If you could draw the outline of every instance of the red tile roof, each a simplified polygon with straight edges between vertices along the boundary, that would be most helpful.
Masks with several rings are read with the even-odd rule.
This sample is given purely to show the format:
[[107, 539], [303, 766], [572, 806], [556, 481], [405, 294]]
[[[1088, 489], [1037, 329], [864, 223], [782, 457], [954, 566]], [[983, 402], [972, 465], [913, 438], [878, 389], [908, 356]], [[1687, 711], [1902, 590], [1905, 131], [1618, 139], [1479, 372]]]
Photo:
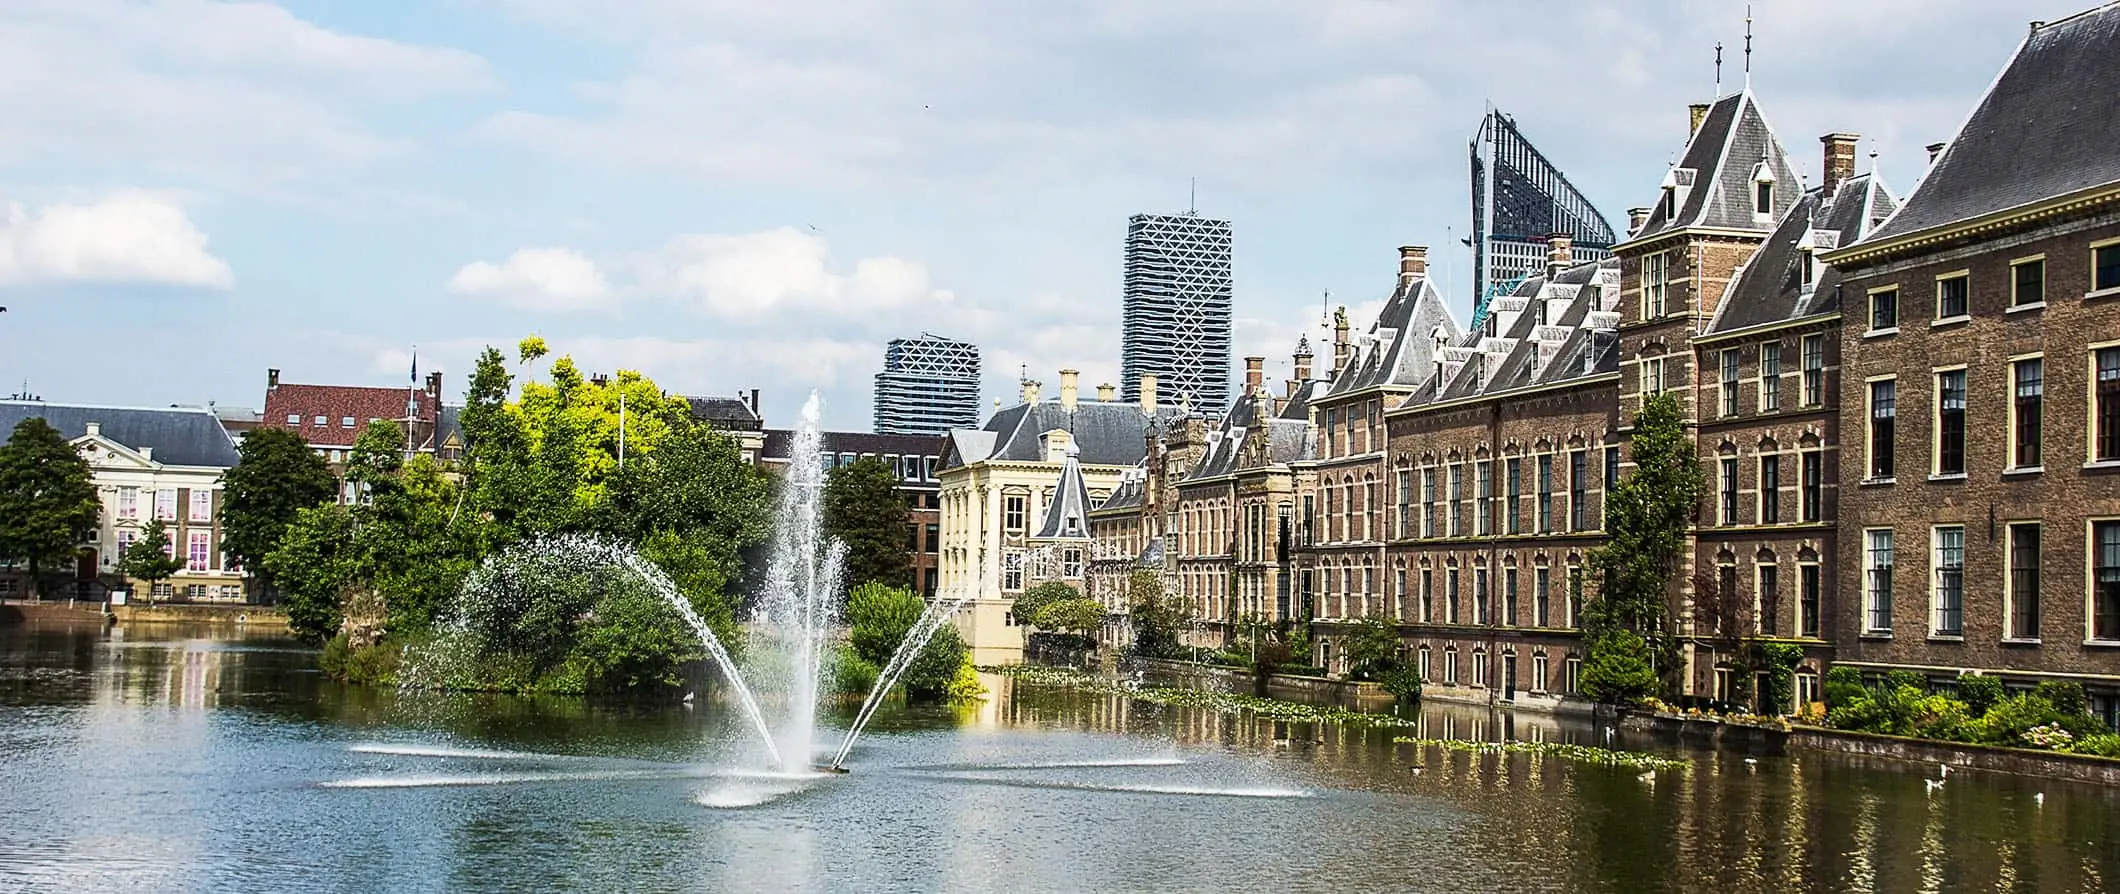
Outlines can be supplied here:
[[[282, 383], [268, 389], [261, 425], [268, 427], [291, 429], [299, 433], [312, 447], [351, 448], [360, 431], [372, 420], [385, 419], [403, 423], [407, 416], [409, 398], [415, 403], [422, 433], [432, 431], [438, 401], [423, 391], [409, 391], [405, 388], [291, 384]], [[351, 428], [343, 424], [347, 417], [354, 419]], [[317, 417], [325, 419], [322, 425], [317, 424]], [[289, 417], [299, 420], [290, 424]]]

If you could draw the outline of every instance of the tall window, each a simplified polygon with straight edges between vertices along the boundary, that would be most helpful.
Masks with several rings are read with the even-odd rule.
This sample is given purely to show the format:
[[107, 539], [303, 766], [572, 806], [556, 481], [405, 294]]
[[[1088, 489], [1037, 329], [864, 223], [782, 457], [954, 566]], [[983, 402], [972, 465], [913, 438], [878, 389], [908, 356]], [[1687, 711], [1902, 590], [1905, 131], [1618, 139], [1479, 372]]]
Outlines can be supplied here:
[[139, 511], [139, 487], [121, 487], [118, 492], [117, 503], [117, 517], [123, 519], [137, 519]]
[[1476, 504], [1477, 534], [1486, 535], [1494, 533], [1493, 466], [1491, 462], [1479, 462], [1475, 461], [1476, 481]]
[[1896, 288], [1887, 288], [1869, 294], [1870, 331], [1892, 330], [1897, 328], [1897, 302], [1898, 292]]
[[1755, 214], [1771, 214], [1773, 207], [1773, 182], [1769, 180], [1763, 180], [1755, 183]]
[[1002, 586], [1004, 590], [1011, 591], [1021, 590], [1023, 586], [1023, 556], [1020, 550], [1009, 550], [1004, 555], [1003, 581]]
[[1779, 522], [1779, 499], [1780, 459], [1779, 455], [1770, 454], [1760, 457], [1759, 482], [1759, 520], [1761, 524], [1774, 524]]
[[1504, 571], [1502, 615], [1497, 623], [1506, 626], [1514, 626], [1519, 623], [1518, 604], [1518, 589], [1519, 579], [1518, 568], [1508, 566]]
[[1529, 682], [1530, 690], [1535, 693], [1544, 692], [1547, 687], [1547, 679], [1549, 671], [1549, 660], [1546, 654], [1540, 652], [1533, 655], [1532, 661], [1531, 678]]
[[1550, 603], [1550, 568], [1538, 565], [1534, 570], [1533, 601], [1534, 627], [1545, 628], [1551, 626]]
[[1780, 404], [1779, 388], [1781, 351], [1782, 345], [1778, 342], [1770, 342], [1759, 345], [1759, 407], [1761, 412], [1771, 412], [1778, 411]]
[[1422, 468], [1423, 537], [1437, 537], [1438, 515], [1436, 504], [1437, 494], [1436, 471], [1433, 467]]
[[1738, 415], [1739, 409], [1740, 351], [1733, 348], [1720, 351], [1720, 365], [1719, 388], [1721, 415], [1726, 417]]
[[1489, 610], [1489, 578], [1487, 568], [1475, 569], [1473, 577], [1474, 589], [1474, 623], [1481, 625], [1486, 625], [1490, 623]]
[[1612, 507], [1612, 496], [1620, 482], [1620, 448], [1615, 445], [1604, 447], [1604, 468], [1602, 510], [1605, 521], [1609, 523]]
[[1506, 460], [1506, 481], [1505, 512], [1508, 532], [1512, 534], [1522, 533], [1520, 505], [1522, 492], [1522, 479], [1521, 458], [1512, 457]]
[[1553, 492], [1554, 488], [1552, 454], [1542, 454], [1536, 457], [1537, 475], [1537, 505], [1536, 509], [1538, 530], [1541, 533], [1551, 532], [1553, 523], [1552, 512]]
[[1963, 636], [1963, 620], [1964, 531], [1961, 526], [1938, 527], [1933, 530], [1932, 545], [1933, 552], [1932, 603], [1934, 613], [1931, 634], [1941, 636]]
[[1886, 379], [1870, 383], [1869, 392], [1870, 427], [1869, 436], [1869, 477], [1873, 479], [1888, 479], [1894, 477], [1894, 428], [1896, 420], [1896, 380]]
[[1822, 519], [1823, 455], [1821, 450], [1812, 449], [1801, 452], [1801, 517], [1804, 522], [1816, 522]]
[[[2093, 401], [2094, 427], [2094, 459], [2098, 461], [2120, 461], [2120, 347], [2098, 349], [2095, 353], [2095, 377]], [[2115, 246], [2110, 253], [2120, 256], [2120, 246]]]
[[1457, 568], [1446, 569], [1446, 599], [1447, 619], [1449, 624], [1458, 624], [1460, 620], [1460, 601], [1459, 572]]
[[2044, 303], [2044, 259], [2033, 259], [2012, 264], [2012, 284], [2011, 307], [2019, 307]]
[[189, 502], [187, 520], [191, 522], [202, 523], [210, 522], [212, 518], [212, 491], [201, 488], [196, 488], [189, 491]]
[[1939, 373], [1937, 377], [1936, 473], [1942, 475], [1965, 474], [1966, 373], [1963, 369]]
[[2012, 364], [2013, 391], [2012, 418], [2012, 466], [2016, 468], [2032, 468], [2042, 465], [2041, 435], [2043, 403], [2043, 358], [2030, 358]]
[[2036, 522], [2011, 523], [2008, 527], [2009, 541], [2007, 559], [2009, 567], [2008, 636], [2014, 639], [2035, 640], [2040, 638], [2039, 616], [2040, 612], [2039, 588], [2041, 547], [2041, 525]]
[[1891, 633], [1892, 616], [1893, 532], [1889, 529], [1872, 529], [1865, 532], [1865, 631], [1872, 633]]
[[1803, 406], [1816, 408], [1824, 403], [1824, 335], [1804, 335], [1801, 344]]
[[1363, 487], [1363, 505], [1362, 505], [1364, 540], [1371, 541], [1384, 539], [1378, 535], [1383, 527], [1383, 521], [1381, 517], [1381, 505], [1378, 499], [1377, 484], [1373, 476], [1366, 475]]
[[1465, 532], [1463, 522], [1463, 493], [1462, 464], [1453, 463], [1448, 466], [1449, 536], [1462, 536]]
[[1575, 450], [1570, 453], [1570, 523], [1572, 531], [1588, 530], [1587, 517], [1587, 486], [1588, 482], [1587, 467], [1588, 458], [1586, 450]]
[[1772, 636], [1779, 635], [1779, 612], [1778, 565], [1763, 562], [1757, 568], [1756, 600], [1758, 604], [1755, 616], [1761, 635]]
[[1818, 637], [1820, 633], [1821, 567], [1813, 562], [1799, 565], [1800, 590], [1798, 608], [1798, 635], [1805, 637]]
[[2091, 638], [2102, 641], [2120, 641], [2120, 521], [2102, 521], [2093, 524], [2091, 543], [2093, 571]]
[[1664, 357], [1644, 357], [1639, 360], [1641, 380], [1641, 391], [1645, 396], [1659, 394], [1666, 390]]
[[1316, 514], [1316, 501], [1313, 495], [1305, 494], [1302, 499], [1302, 540], [1306, 545], [1315, 542]]
[[1020, 495], [1006, 495], [1004, 499], [1004, 525], [1006, 530], [1013, 531], [1021, 531], [1026, 527], [1027, 505], [1027, 497]]
[[176, 517], [177, 494], [175, 489], [160, 489], [154, 492], [154, 519], [164, 521], [174, 521]]
[[1726, 457], [1719, 461], [1719, 523], [1723, 525], [1733, 525], [1737, 523], [1739, 483], [1738, 472], [1738, 460], [1733, 457]]
[[1583, 570], [1579, 565], [1570, 564], [1566, 570], [1568, 625], [1572, 628], [1582, 627]]
[[187, 571], [202, 572], [210, 569], [211, 548], [209, 531], [193, 530], [188, 532], [187, 545]]
[[1433, 571], [1425, 568], [1420, 571], [1419, 580], [1420, 620], [1425, 623], [1433, 621], [1435, 617], [1434, 604]]
[[1412, 471], [1405, 469], [1401, 469], [1396, 472], [1397, 526], [1398, 537], [1407, 537], [1413, 535], [1412, 518], [1412, 500], [1413, 496], [1412, 479]]
[[2093, 250], [2093, 291], [2101, 291], [2109, 289], [2120, 289], [2120, 244], [2101, 246]]
[[1643, 264], [1644, 314], [1646, 319], [1656, 319], [1666, 315], [1669, 286], [1669, 254], [1664, 251], [1644, 256]]
[[1068, 578], [1080, 578], [1082, 571], [1082, 550], [1070, 548], [1063, 551], [1062, 576]]
[[1949, 319], [1966, 316], [1968, 312], [1968, 288], [1969, 278], [1965, 273], [1937, 280], [1936, 307], [1936, 315], [1939, 320]]

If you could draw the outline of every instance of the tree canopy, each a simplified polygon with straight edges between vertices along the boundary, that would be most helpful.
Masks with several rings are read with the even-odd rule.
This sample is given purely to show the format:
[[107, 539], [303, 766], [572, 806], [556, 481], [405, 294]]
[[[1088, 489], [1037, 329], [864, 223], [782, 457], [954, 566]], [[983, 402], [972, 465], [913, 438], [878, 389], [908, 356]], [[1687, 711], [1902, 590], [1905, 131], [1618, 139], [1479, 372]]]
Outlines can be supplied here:
[[[1629, 448], [1634, 467], [1607, 496], [1607, 542], [1590, 551], [1587, 564], [1600, 585], [1598, 596], [1585, 605], [1585, 625], [1590, 654], [1584, 669], [1584, 689], [1622, 696], [1638, 690], [1639, 667], [1676, 667], [1677, 632], [1669, 624], [1669, 596], [1685, 555], [1687, 529], [1694, 519], [1705, 484], [1695, 447], [1685, 430], [1683, 414], [1674, 393], [1649, 396], [1636, 416]], [[1608, 669], [1618, 675], [1609, 681], [1597, 678]]]
[[153, 584], [166, 579], [185, 567], [186, 562], [174, 553], [167, 528], [161, 520], [153, 520], [140, 529], [138, 539], [128, 545], [118, 558], [117, 569], [127, 578], [139, 580], [149, 584], [151, 593]]
[[6, 443], [0, 446], [0, 556], [25, 562], [30, 572], [32, 592], [41, 592], [41, 573], [76, 553], [82, 543], [94, 536], [102, 515], [88, 462], [59, 432], [40, 417], [28, 417], [17, 424]]
[[248, 434], [240, 447], [238, 463], [223, 474], [222, 550], [270, 587], [278, 582], [264, 559], [276, 548], [299, 511], [334, 501], [336, 485], [322, 458], [312, 451], [295, 431], [264, 427]]
[[903, 498], [897, 491], [898, 475], [878, 457], [867, 457], [828, 471], [824, 490], [822, 526], [825, 534], [844, 543], [847, 551], [844, 581], [851, 586], [876, 581], [895, 586], [909, 586], [913, 582], [908, 550], [908, 510]]

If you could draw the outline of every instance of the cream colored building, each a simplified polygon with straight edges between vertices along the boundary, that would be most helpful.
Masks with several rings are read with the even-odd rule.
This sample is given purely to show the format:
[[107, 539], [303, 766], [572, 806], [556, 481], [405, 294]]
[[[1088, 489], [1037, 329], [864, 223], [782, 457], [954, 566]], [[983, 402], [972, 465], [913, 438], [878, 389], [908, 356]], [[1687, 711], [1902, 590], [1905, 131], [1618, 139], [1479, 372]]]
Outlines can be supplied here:
[[954, 429], [947, 438], [940, 470], [940, 580], [937, 599], [966, 599], [955, 620], [977, 663], [1008, 663], [1021, 660], [1024, 632], [1008, 614], [1018, 593], [1046, 577], [1064, 577], [1063, 556], [1046, 555], [1052, 548], [1038, 544], [1039, 525], [1047, 516], [1071, 446], [1076, 449], [1081, 479], [1091, 505], [1102, 501], [1119, 485], [1121, 476], [1145, 456], [1150, 419], [1174, 414], [1156, 405], [1154, 377], [1144, 377], [1140, 403], [1118, 403], [1113, 385], [1099, 386], [1095, 400], [1079, 400], [1076, 371], [1062, 370], [1058, 399], [1041, 400], [1040, 383], [1025, 382], [1022, 403], [998, 411], [982, 429]]

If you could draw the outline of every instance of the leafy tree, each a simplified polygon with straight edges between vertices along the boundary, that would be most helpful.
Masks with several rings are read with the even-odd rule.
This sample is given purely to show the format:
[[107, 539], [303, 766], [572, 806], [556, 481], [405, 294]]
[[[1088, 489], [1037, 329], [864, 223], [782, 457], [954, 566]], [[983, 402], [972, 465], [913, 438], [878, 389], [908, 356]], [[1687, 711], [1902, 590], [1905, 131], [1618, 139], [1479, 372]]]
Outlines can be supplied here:
[[845, 581], [852, 586], [876, 581], [896, 586], [909, 584], [913, 576], [906, 547], [908, 512], [904, 499], [897, 493], [898, 477], [880, 458], [868, 457], [828, 471], [824, 490], [822, 527], [825, 534], [846, 545]]
[[152, 594], [154, 584], [170, 577], [185, 567], [186, 562], [174, 554], [166, 527], [161, 520], [154, 520], [140, 530], [139, 537], [122, 552], [118, 560], [118, 569], [125, 577], [145, 582]]
[[845, 615], [850, 629], [849, 642], [859, 657], [879, 667], [883, 666], [902, 644], [926, 607], [921, 599], [907, 590], [872, 581], [856, 586], [850, 594]]
[[1069, 633], [1087, 637], [1093, 635], [1102, 628], [1106, 615], [1103, 605], [1096, 600], [1085, 598], [1073, 598], [1050, 602], [1040, 609], [1031, 623], [1040, 630], [1061, 633]]
[[[1584, 607], [1590, 654], [1585, 666], [1586, 685], [1591, 666], [1601, 666], [1615, 673], [1604, 692], [1615, 694], [1635, 692], [1637, 658], [1652, 668], [1676, 669], [1678, 640], [1668, 623], [1668, 598], [1682, 562], [1687, 532], [1705, 485], [1695, 446], [1685, 431], [1682, 411], [1674, 394], [1664, 393], [1647, 397], [1637, 415], [1629, 449], [1635, 466], [1608, 495], [1607, 542], [1588, 553], [1589, 568], [1601, 583], [1599, 594]], [[1618, 650], [1600, 662], [1599, 648]], [[1609, 635], [1619, 630], [1631, 635], [1624, 638]], [[1655, 693], [1655, 685], [1640, 697]]]
[[343, 600], [368, 572], [368, 558], [356, 541], [355, 519], [352, 510], [332, 502], [299, 510], [291, 524], [287, 525], [278, 547], [266, 554], [258, 568], [272, 575], [281, 590], [290, 625], [298, 637], [311, 642], [322, 642], [337, 634], [341, 625]]
[[1358, 680], [1375, 680], [1399, 664], [1402, 646], [1397, 627], [1378, 618], [1364, 618], [1346, 641], [1345, 652], [1350, 678]]
[[40, 417], [28, 417], [17, 424], [5, 445], [0, 445], [0, 556], [25, 561], [30, 573], [32, 593], [39, 592], [41, 571], [72, 555], [96, 531], [101, 511], [88, 462], [59, 432]]
[[1166, 595], [1161, 577], [1152, 570], [1144, 569], [1133, 572], [1128, 581], [1127, 593], [1134, 638], [1133, 650], [1136, 654], [1147, 657], [1165, 658], [1181, 656], [1184, 651], [1180, 635], [1192, 618], [1191, 606], [1181, 597]]
[[1591, 635], [1587, 657], [1581, 672], [1581, 684], [1584, 694], [1598, 701], [1617, 704], [1637, 703], [1658, 692], [1659, 682], [1651, 663], [1649, 646], [1641, 636], [1626, 628], [1611, 628]]
[[535, 334], [524, 338], [518, 343], [518, 355], [521, 363], [527, 364], [548, 354], [548, 349], [545, 339]]
[[224, 495], [221, 516], [223, 550], [251, 571], [264, 586], [273, 587], [278, 581], [264, 559], [278, 546], [285, 532], [301, 510], [332, 502], [336, 485], [322, 458], [310, 449], [295, 432], [276, 428], [264, 428], [251, 432], [240, 447], [238, 463], [223, 474]]
[[1055, 602], [1084, 598], [1080, 590], [1064, 581], [1051, 580], [1040, 583], [1026, 589], [1019, 594], [1012, 605], [1011, 612], [1018, 624], [1029, 625], [1035, 624], [1035, 619], [1043, 608]]
[[943, 624], [907, 668], [902, 680], [909, 698], [917, 700], [938, 700], [951, 696], [953, 686], [969, 662], [969, 650], [953, 625]]
[[403, 428], [391, 420], [372, 420], [360, 431], [348, 456], [346, 468], [346, 479], [355, 485], [365, 498], [374, 499], [377, 487], [388, 487], [405, 462], [406, 435]]

